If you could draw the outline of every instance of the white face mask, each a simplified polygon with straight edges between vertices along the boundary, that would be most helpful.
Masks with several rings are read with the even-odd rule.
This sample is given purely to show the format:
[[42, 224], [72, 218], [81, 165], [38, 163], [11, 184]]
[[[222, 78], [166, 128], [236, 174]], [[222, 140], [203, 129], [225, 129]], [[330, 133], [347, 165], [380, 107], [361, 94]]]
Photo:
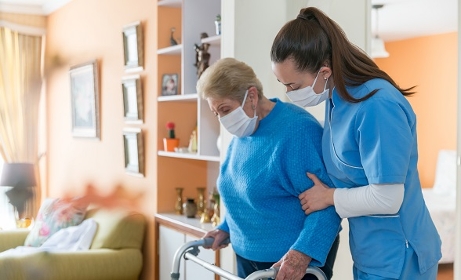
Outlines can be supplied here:
[[314, 92], [313, 87], [314, 87], [319, 74], [319, 71], [312, 85], [307, 87], [291, 91], [286, 93], [289, 99], [295, 104], [302, 107], [306, 107], [315, 106], [319, 104], [327, 99], [329, 95], [329, 89], [326, 89], [328, 79], [326, 79], [324, 90], [323, 92], [318, 94]]
[[256, 109], [253, 118], [248, 117], [243, 108], [247, 97], [248, 91], [247, 89], [242, 105], [240, 106], [230, 113], [223, 117], [219, 118], [220, 123], [223, 125], [228, 132], [238, 137], [245, 137], [250, 135], [254, 132], [256, 125], [257, 118], [256, 113]]

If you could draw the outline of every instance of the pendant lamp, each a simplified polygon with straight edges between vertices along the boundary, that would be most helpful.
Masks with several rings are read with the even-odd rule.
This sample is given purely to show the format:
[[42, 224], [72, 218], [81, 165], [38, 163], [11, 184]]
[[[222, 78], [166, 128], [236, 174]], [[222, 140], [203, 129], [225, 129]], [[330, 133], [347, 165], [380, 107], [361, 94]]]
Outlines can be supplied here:
[[372, 8], [376, 10], [376, 35], [372, 38], [371, 45], [371, 57], [374, 58], [384, 58], [389, 57], [389, 53], [386, 51], [384, 42], [379, 36], [378, 24], [379, 22], [378, 14], [378, 10], [384, 6], [382, 5], [373, 5]]

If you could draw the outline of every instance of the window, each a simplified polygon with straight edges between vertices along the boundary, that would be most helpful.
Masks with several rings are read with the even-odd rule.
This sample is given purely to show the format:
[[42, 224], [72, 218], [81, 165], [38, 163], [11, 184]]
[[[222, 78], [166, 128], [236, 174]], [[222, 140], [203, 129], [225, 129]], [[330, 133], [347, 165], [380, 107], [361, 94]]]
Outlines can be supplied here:
[[[6, 187], [0, 186], [0, 228], [3, 229], [12, 229], [16, 228], [14, 214], [14, 208], [9, 202], [8, 198], [5, 193], [10, 189], [12, 188], [10, 187]], [[0, 156], [0, 174], [2, 174], [3, 164], [3, 160]]]

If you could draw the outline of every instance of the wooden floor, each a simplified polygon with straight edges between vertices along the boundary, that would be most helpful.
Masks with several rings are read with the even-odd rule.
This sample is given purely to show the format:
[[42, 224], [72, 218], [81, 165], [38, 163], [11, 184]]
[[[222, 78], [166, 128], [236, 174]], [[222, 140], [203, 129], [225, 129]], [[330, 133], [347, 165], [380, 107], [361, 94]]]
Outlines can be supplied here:
[[437, 280], [453, 280], [454, 278], [453, 268], [453, 264], [440, 264], [439, 267], [438, 271], [438, 275]]

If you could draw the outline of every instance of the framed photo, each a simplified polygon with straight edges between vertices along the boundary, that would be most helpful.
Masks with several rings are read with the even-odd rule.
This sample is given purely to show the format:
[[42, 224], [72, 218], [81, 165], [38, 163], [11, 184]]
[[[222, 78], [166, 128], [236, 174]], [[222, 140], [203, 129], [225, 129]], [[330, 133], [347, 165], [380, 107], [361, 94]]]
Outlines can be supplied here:
[[144, 176], [144, 154], [143, 139], [142, 130], [139, 128], [125, 128], [123, 131], [124, 153], [125, 165], [125, 171], [131, 175], [142, 177]]
[[98, 65], [96, 60], [94, 60], [89, 62], [74, 66], [70, 68], [71, 109], [72, 113], [72, 133], [74, 137], [100, 138], [99, 117], [99, 92], [98, 69]]
[[143, 50], [143, 37], [141, 23], [142, 22], [138, 21], [125, 26], [124, 25], [123, 32], [124, 61], [125, 71], [130, 72], [139, 71], [143, 69], [143, 59], [144, 55]]
[[177, 95], [178, 93], [178, 79], [179, 75], [177, 74], [164, 74], [162, 77], [162, 95], [164, 96], [173, 95]]
[[129, 76], [122, 79], [123, 102], [124, 108], [124, 116], [125, 122], [130, 123], [143, 123], [143, 96], [141, 83], [141, 79], [139, 75], [132, 75], [134, 76]]

